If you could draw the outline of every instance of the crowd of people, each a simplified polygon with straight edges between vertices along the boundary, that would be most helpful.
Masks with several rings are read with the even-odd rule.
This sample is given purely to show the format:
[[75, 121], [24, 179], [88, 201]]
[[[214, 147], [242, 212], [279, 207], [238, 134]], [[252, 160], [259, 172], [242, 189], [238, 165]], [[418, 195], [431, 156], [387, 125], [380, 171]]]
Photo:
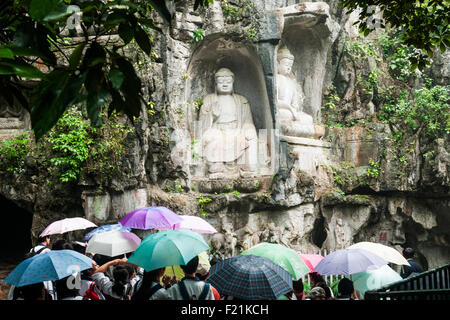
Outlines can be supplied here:
[[[164, 268], [147, 271], [140, 267], [127, 262], [127, 257], [110, 257], [97, 254], [91, 256], [93, 263], [92, 268], [56, 281], [49, 281], [18, 287], [11, 286], [8, 299], [13, 300], [240, 300], [235, 297], [223, 295], [206, 281], [210, 270], [199, 264], [199, 257], [195, 257], [185, 265], [180, 266], [185, 275], [182, 279], [167, 275]], [[360, 300], [351, 280], [343, 277], [339, 282], [336, 296], [321, 275], [312, 271], [309, 275], [311, 288], [306, 295], [302, 279], [292, 282], [293, 290], [277, 298], [279, 300]], [[54, 250], [74, 250], [85, 255], [85, 246], [77, 242], [69, 242], [63, 239], [56, 240], [50, 248], [50, 235], [39, 239], [39, 244], [30, 250], [28, 257]], [[412, 266], [402, 269], [402, 277], [405, 278], [422, 270], [412, 259], [414, 252], [409, 248], [403, 252]], [[214, 258], [210, 261], [210, 265], [214, 265], [218, 260]]]

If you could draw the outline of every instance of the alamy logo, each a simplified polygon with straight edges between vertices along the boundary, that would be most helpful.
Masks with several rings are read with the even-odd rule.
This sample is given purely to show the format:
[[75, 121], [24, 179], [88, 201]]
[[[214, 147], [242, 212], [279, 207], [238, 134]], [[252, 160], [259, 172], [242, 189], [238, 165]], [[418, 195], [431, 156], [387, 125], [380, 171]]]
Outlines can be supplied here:
[[77, 5], [69, 5], [67, 11], [67, 12], [72, 13], [69, 17], [66, 22], [68, 29], [75, 29], [78, 27], [79, 27], [82, 15], [82, 13], [80, 9]]
[[382, 27], [385, 25], [384, 20], [384, 19], [380, 18], [383, 16], [379, 7], [375, 5], [369, 5], [367, 9], [367, 13], [371, 15], [367, 19], [367, 28], [369, 29], [373, 29]]
[[68, 289], [80, 289], [81, 287], [81, 283], [80, 270], [80, 266], [78, 265], [71, 265], [66, 268], [67, 273], [71, 274], [72, 275], [68, 277], [66, 284]]

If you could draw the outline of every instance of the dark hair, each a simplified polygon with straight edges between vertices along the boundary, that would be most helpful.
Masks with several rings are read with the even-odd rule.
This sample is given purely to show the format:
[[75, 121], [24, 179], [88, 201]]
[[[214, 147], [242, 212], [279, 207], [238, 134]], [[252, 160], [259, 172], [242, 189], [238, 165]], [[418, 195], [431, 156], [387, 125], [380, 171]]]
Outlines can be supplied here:
[[106, 263], [111, 261], [114, 260], [112, 257], [107, 256], [100, 254], [96, 254], [91, 258], [100, 266], [101, 266]]
[[72, 250], [74, 249], [71, 243], [70, 243], [63, 239], [59, 239], [55, 241], [52, 247], [52, 250]]
[[32, 284], [16, 288], [18, 292], [17, 291], [18, 295], [17, 296], [15, 291], [15, 294], [16, 298], [19, 296], [23, 298], [25, 300], [38, 300], [45, 297], [45, 291], [43, 282], [39, 282], [39, 283]]
[[198, 256], [195, 256], [194, 258], [189, 261], [186, 265], [180, 265], [181, 269], [183, 270], [185, 274], [192, 274], [196, 272], [199, 263], [199, 259]]
[[320, 288], [324, 289], [326, 295], [325, 298], [327, 299], [331, 298], [332, 294], [331, 289], [325, 282], [318, 282], [312, 287], [322, 287]]
[[302, 279], [300, 279], [296, 281], [293, 280], [292, 282], [293, 284], [293, 289], [298, 292], [302, 292], [304, 291], [304, 287]]
[[403, 256], [408, 259], [409, 258], [413, 258], [415, 254], [415, 250], [412, 248], [408, 247], [403, 250]]
[[223, 260], [217, 257], [218, 256], [213, 256], [210, 260], [210, 266], [212, 266], [217, 263]]
[[141, 281], [141, 285], [132, 298], [134, 300], [138, 300], [142, 301], [147, 300], [150, 298], [150, 291], [152, 287], [152, 283], [155, 282], [159, 282], [158, 278], [160, 274], [165, 268], [166, 267], [158, 269], [157, 269], [149, 271], [144, 271], [144, 273], [143, 277]]
[[82, 254], [85, 254], [86, 248], [86, 247], [75, 242], [72, 242], [73, 250], [78, 252]]
[[353, 293], [354, 289], [353, 281], [347, 278], [343, 278], [339, 281], [338, 286], [338, 292], [342, 295], [350, 295]]
[[[64, 278], [55, 281], [55, 287], [57, 295], [58, 300], [59, 300], [70, 297], [75, 297], [79, 295], [79, 289], [75, 286], [71, 290], [67, 285], [68, 283], [72, 283], [74, 275], [71, 275]], [[77, 278], [81, 276], [78, 273], [75, 277]], [[75, 281], [79, 281], [81, 279], [75, 279]]]
[[48, 235], [44, 236], [38, 238], [38, 242], [41, 243], [45, 242], [47, 238], [50, 238], [50, 236]]
[[323, 278], [319, 273], [315, 272], [313, 272], [309, 273], [309, 274], [313, 282], [316, 284], [321, 282], [325, 282]]
[[114, 267], [113, 272], [114, 283], [112, 287], [112, 291], [118, 296], [121, 297], [125, 297], [127, 293], [126, 290], [127, 286], [130, 282], [130, 278], [129, 280], [130, 274], [128, 268], [124, 265], [118, 265]]

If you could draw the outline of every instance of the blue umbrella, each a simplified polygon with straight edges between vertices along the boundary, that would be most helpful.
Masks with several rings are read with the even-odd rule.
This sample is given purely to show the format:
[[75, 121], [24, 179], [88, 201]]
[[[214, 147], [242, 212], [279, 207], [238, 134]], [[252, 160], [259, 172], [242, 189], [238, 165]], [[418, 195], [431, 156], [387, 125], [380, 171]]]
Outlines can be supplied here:
[[86, 256], [73, 250], [56, 250], [36, 255], [21, 262], [8, 276], [4, 281], [5, 282], [18, 287], [48, 281], [58, 280], [71, 275], [77, 272], [92, 268], [92, 260]]
[[214, 264], [211, 268], [207, 282], [209, 282], [218, 290], [221, 295], [231, 295], [237, 298], [248, 300], [263, 299], [275, 299], [293, 289], [292, 284], [292, 276], [284, 269], [267, 258], [253, 255], [237, 255]]
[[132, 228], [124, 227], [118, 223], [117, 224], [113, 224], [105, 225], [99, 227], [93, 230], [88, 233], [83, 237], [82, 242], [88, 242], [95, 234], [102, 233], [110, 231], [117, 230], [123, 232], [130, 232]]
[[323, 275], [340, 275], [351, 274], [379, 268], [388, 263], [387, 261], [369, 251], [361, 249], [344, 249], [335, 251], [323, 258], [315, 268], [316, 272]]

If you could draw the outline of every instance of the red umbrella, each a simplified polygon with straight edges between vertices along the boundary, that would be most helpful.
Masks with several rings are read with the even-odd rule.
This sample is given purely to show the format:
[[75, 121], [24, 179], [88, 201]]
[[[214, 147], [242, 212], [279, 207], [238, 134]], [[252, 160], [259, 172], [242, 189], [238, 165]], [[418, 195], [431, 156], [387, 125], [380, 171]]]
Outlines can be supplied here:
[[318, 254], [303, 254], [299, 252], [297, 252], [297, 253], [303, 260], [310, 270], [311, 272], [315, 272], [314, 268], [315, 268], [324, 257], [322, 255]]

